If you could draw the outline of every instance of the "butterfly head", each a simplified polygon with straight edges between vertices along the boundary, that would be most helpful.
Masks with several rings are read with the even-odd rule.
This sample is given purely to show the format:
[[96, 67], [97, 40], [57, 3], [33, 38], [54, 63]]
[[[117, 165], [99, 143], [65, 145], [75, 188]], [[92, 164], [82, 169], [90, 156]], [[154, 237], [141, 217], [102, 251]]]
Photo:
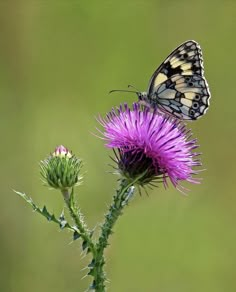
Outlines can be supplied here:
[[136, 93], [138, 97], [139, 101], [147, 101], [147, 93], [145, 92], [136, 92]]
[[137, 95], [139, 100], [138, 103], [141, 105], [143, 105], [149, 108], [153, 107], [154, 108], [155, 108], [154, 104], [151, 103], [151, 99], [148, 96], [147, 92], [136, 92]]

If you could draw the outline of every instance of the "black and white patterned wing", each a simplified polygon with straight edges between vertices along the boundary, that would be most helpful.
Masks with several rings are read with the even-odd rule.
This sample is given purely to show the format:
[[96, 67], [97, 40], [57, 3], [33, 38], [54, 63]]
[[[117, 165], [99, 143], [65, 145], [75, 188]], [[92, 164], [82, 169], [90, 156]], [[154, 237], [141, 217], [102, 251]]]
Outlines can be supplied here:
[[195, 41], [190, 40], [184, 43], [174, 50], [154, 73], [151, 78], [147, 93], [147, 102], [149, 102], [151, 106], [157, 107], [162, 110], [181, 119], [190, 120], [194, 120], [204, 115], [209, 105], [210, 94], [207, 82], [204, 77], [203, 62], [201, 48]]

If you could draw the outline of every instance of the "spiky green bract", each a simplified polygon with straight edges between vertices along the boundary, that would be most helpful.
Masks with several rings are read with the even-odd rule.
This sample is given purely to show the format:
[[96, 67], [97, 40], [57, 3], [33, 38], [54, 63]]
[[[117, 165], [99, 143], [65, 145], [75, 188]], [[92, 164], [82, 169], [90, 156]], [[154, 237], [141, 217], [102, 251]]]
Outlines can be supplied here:
[[53, 153], [49, 157], [44, 160], [40, 161], [41, 174], [45, 183], [46, 184], [53, 188], [62, 190], [66, 190], [75, 186], [80, 183], [81, 177], [79, 174], [81, 169], [82, 163], [81, 159], [78, 158], [74, 155], [66, 148], [63, 146], [58, 146]]

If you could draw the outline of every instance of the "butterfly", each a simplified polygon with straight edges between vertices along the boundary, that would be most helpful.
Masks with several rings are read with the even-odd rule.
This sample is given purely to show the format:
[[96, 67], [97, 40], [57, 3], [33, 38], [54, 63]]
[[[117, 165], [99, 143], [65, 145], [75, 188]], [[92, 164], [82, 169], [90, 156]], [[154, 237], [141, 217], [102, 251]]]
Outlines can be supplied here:
[[192, 40], [188, 40], [175, 49], [154, 72], [150, 80], [148, 87], [147, 92], [136, 92], [140, 103], [155, 109], [158, 109], [177, 118], [185, 120], [196, 120], [206, 113], [209, 106], [210, 93], [208, 85], [204, 75], [203, 61], [201, 48], [197, 42]]

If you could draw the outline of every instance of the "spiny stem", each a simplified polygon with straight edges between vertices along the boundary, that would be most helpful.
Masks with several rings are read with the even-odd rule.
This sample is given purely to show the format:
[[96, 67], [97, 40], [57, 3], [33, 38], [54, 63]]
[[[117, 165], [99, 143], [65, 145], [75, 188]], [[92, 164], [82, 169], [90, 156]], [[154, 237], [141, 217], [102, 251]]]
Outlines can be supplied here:
[[134, 185], [140, 178], [143, 174], [134, 180], [128, 180], [127, 178], [123, 178], [118, 189], [113, 197], [113, 201], [109, 209], [107, 214], [105, 216], [105, 220], [101, 227], [101, 231], [100, 236], [96, 244], [94, 242], [91, 237], [91, 233], [88, 229], [86, 225], [83, 221], [83, 217], [79, 209], [75, 207], [73, 192], [73, 188], [70, 194], [68, 190], [61, 191], [62, 193], [71, 215], [79, 231], [84, 242], [89, 251], [91, 251], [93, 257], [91, 263], [88, 265], [89, 271], [88, 275], [93, 276], [93, 281], [90, 290], [94, 290], [97, 292], [105, 292], [106, 290], [105, 281], [106, 283], [106, 276], [104, 270], [105, 261], [104, 252], [105, 249], [108, 245], [108, 240], [114, 226], [126, 205], [128, 204], [134, 193], [135, 189]]
[[92, 273], [94, 277], [94, 280], [92, 286], [97, 292], [105, 292], [105, 285], [106, 277], [105, 273], [103, 269], [105, 262], [104, 254], [104, 250], [107, 246], [109, 237], [112, 233], [112, 228], [121, 214], [122, 216], [122, 211], [128, 203], [134, 192], [134, 186], [133, 188], [134, 181], [129, 182], [125, 179], [123, 179], [120, 184], [120, 186], [116, 193], [113, 197], [113, 202], [110, 207], [108, 212], [105, 216], [105, 220], [101, 228], [101, 234], [95, 247], [97, 252], [95, 256], [92, 261], [93, 265]]
[[82, 237], [83, 241], [83, 249], [88, 248], [88, 251], [92, 251], [93, 257], [96, 256], [96, 250], [95, 246], [91, 237], [92, 235], [90, 231], [85, 223], [83, 219], [83, 216], [79, 209], [75, 205], [73, 194], [73, 187], [70, 193], [68, 189], [62, 190], [62, 193], [66, 204], [70, 213], [70, 214], [74, 221], [76, 226], [80, 232], [80, 236]]

